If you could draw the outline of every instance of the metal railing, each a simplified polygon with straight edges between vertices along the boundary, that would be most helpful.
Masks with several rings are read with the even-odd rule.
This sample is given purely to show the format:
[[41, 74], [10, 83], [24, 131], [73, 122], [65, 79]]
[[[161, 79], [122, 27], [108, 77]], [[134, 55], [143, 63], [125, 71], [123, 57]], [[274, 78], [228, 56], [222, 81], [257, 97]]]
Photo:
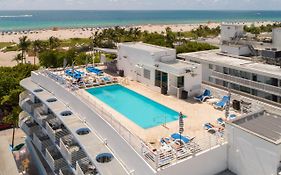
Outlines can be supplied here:
[[281, 93], [281, 88], [279, 87], [274, 86], [262, 83], [249, 80], [233, 76], [229, 75], [214, 71], [212, 71], [212, 77], [228, 81], [229, 82], [237, 84], [251, 88], [259, 90], [268, 92], [269, 93], [274, 94], [279, 96]]
[[80, 146], [74, 139], [75, 138], [71, 135], [69, 135], [62, 137], [60, 140], [60, 150], [62, 154], [70, 164], [74, 167], [75, 167], [77, 161], [81, 159], [86, 157], [86, 155], [85, 153]]

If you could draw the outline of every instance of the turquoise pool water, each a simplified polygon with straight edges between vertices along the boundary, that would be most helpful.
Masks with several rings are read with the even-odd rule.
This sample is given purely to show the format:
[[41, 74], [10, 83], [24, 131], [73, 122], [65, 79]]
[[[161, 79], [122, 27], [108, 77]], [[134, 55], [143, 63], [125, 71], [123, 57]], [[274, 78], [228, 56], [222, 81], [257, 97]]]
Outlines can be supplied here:
[[157, 126], [167, 122], [167, 123], [173, 121], [178, 120], [179, 113], [167, 107], [137, 93], [120, 85], [112, 85], [108, 86], [101, 87], [88, 89], [86, 91], [108, 105], [139, 126], [145, 129]]

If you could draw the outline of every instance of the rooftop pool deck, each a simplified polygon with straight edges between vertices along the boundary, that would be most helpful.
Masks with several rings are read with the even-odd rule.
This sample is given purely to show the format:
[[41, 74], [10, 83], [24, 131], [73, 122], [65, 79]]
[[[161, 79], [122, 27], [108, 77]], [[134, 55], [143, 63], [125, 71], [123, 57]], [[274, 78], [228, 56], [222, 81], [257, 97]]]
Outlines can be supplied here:
[[164, 124], [177, 120], [179, 116], [179, 112], [173, 110], [138, 93], [123, 86], [118, 84], [113, 84], [115, 85], [111, 85], [100, 87], [88, 89], [86, 91], [108, 105], [109, 106], [142, 128], [146, 129], [150, 128]]

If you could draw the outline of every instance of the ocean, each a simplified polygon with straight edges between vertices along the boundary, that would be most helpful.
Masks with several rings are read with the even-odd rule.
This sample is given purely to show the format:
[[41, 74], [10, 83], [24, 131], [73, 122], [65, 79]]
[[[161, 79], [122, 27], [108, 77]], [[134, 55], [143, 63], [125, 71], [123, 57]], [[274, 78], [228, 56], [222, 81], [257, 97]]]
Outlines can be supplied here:
[[24, 30], [45, 29], [55, 27], [67, 28], [88, 27], [96, 27], [113, 26], [120, 25], [118, 26], [147, 24], [184, 24], [188, 23], [215, 22], [219, 22], [264, 21], [281, 21], [281, 11], [203, 11], [181, 10], [172, 10], [166, 11], [162, 10], [152, 11], [153, 10], [145, 11], [97, 11], [93, 10], [89, 11], [80, 11], [76, 10], [70, 11], [63, 10], [61, 11], [0, 11], [0, 31], [20, 30]]

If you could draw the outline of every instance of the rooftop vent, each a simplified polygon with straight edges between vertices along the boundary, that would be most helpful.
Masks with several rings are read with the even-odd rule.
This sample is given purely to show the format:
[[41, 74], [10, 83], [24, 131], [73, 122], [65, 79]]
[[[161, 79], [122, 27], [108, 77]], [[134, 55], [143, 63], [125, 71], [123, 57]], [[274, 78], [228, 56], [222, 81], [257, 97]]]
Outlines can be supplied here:
[[43, 89], [39, 88], [37, 89], [36, 89], [32, 92], [38, 93], [43, 91]]
[[58, 100], [55, 98], [52, 98], [45, 100], [49, 103], [56, 102]]
[[81, 128], [79, 129], [75, 132], [79, 135], [85, 135], [90, 133], [90, 129], [88, 128]]
[[111, 160], [115, 157], [110, 153], [102, 153], [96, 156], [96, 161], [100, 163], [107, 163], [111, 161], [113, 161]]
[[68, 116], [72, 115], [72, 112], [70, 111], [64, 111], [59, 114], [62, 116]]

